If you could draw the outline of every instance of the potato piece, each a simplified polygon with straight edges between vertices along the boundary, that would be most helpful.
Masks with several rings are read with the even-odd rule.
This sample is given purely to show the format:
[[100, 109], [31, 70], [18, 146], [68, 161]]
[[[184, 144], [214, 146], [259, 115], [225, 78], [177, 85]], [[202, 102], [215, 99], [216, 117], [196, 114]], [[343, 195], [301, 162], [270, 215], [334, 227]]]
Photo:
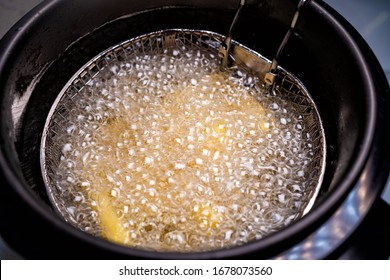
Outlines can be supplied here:
[[102, 230], [102, 236], [108, 240], [117, 243], [124, 244], [128, 244], [129, 241], [128, 232], [124, 226], [123, 223], [116, 213], [116, 209], [114, 208], [112, 200], [108, 194], [100, 193], [96, 208], [99, 214], [100, 225]]

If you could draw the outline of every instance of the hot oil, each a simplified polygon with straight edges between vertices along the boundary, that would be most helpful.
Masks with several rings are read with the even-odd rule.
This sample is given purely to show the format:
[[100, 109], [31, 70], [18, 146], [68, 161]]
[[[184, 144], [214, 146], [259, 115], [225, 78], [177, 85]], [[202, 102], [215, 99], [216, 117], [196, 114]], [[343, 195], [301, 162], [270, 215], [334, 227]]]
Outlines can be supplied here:
[[268, 235], [292, 223], [301, 216], [320, 179], [311, 174], [311, 166], [323, 166], [313, 134], [306, 129], [308, 121], [319, 119], [314, 110], [287, 99], [283, 89], [265, 90], [259, 78], [243, 69], [235, 68], [223, 73], [219, 69], [219, 63], [215, 54], [192, 47], [183, 47], [159, 53], [134, 53], [122, 62], [113, 62], [100, 71], [75, 98], [68, 116], [56, 125], [63, 128], [53, 139], [62, 149], [62, 155], [53, 177], [58, 193], [58, 199], [75, 225], [85, 231], [128, 246], [161, 251], [204, 251], [239, 245]]

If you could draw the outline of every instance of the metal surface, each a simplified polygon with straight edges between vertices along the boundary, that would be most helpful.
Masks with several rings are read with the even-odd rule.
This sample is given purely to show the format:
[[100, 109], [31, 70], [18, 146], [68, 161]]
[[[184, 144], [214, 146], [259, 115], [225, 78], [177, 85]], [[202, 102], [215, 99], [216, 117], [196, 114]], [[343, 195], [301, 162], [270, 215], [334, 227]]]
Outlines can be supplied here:
[[235, 26], [244, 6], [246, 2], [246, 0], [241, 0], [240, 3], [239, 7], [231, 24], [228, 33], [224, 42], [219, 48], [218, 56], [221, 58], [221, 65], [222, 69], [227, 68], [228, 66], [228, 62], [231, 50], [232, 32]]
[[[277, 76], [277, 71], [280, 57], [283, 51], [295, 29], [297, 23], [300, 15], [301, 10], [309, 0], [300, 0], [291, 22], [290, 27], [284, 37], [274, 57], [270, 66], [268, 66], [267, 73], [262, 74], [265, 83], [270, 86], [274, 84]], [[226, 69], [229, 65], [229, 58], [231, 54], [232, 32], [235, 26], [245, 4], [246, 0], [241, 0], [240, 5], [231, 24], [227, 35], [224, 41], [221, 45], [219, 49], [218, 55], [221, 59], [221, 68]]]
[[[370, 46], [378, 59], [386, 75], [388, 81], [390, 84], [390, 38], [389, 34], [390, 24], [390, 1], [382, 0], [369, 1], [363, 0], [324, 0], [328, 4], [343, 16], [347, 20], [351, 23], [362, 36]], [[390, 176], [381, 197], [390, 205]]]
[[300, 0], [298, 4], [297, 9], [294, 14], [293, 18], [291, 22], [289, 30], [288, 30], [283, 39], [272, 61], [272, 63], [270, 69], [266, 74], [264, 80], [264, 82], [268, 85], [272, 86], [275, 82], [277, 75], [277, 71], [280, 57], [283, 52], [283, 51], [289, 40], [295, 29], [296, 25], [298, 21], [301, 10], [308, 1], [306, 0]]

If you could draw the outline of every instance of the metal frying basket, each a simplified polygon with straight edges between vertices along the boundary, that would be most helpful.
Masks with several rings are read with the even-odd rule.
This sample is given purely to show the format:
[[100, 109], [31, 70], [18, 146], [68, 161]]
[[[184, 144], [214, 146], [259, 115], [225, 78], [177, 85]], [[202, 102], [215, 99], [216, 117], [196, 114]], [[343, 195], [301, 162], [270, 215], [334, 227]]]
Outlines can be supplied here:
[[[207, 31], [193, 30], [173, 29], [160, 31], [144, 35], [131, 39], [113, 47], [98, 55], [78, 71], [65, 86], [59, 94], [48, 115], [44, 129], [41, 144], [41, 168], [44, 181], [50, 198], [55, 207], [64, 219], [75, 226], [94, 235], [100, 235], [100, 229], [94, 215], [87, 217], [76, 217], [67, 200], [68, 192], [78, 192], [78, 190], [72, 190], [56, 181], [56, 173], [64, 152], [64, 143], [58, 140], [58, 136], [65, 129], [64, 125], [75, 107], [78, 106], [78, 97], [90, 94], [87, 90], [89, 84], [105, 69], [111, 67], [121, 62], [131, 62], [135, 54], [151, 55], [160, 54], [170, 55], [176, 49], [195, 49], [207, 53], [214, 59], [215, 67], [219, 67], [218, 52], [221, 45], [224, 41], [225, 37], [219, 34]], [[271, 66], [271, 61], [263, 57], [259, 54], [232, 40], [230, 56], [233, 64], [232, 68], [241, 71], [245, 71], [256, 77], [248, 87], [257, 87], [262, 94], [276, 95], [294, 104], [300, 110], [302, 118], [302, 135], [309, 135], [313, 146], [317, 147], [307, 167], [311, 174], [306, 178], [307, 184], [304, 203], [299, 209], [296, 219], [307, 213], [313, 205], [320, 188], [325, 168], [325, 141], [322, 123], [315, 105], [309, 94], [301, 82], [292, 74], [278, 66], [278, 75], [275, 82], [271, 87], [264, 85], [263, 80]], [[73, 197], [78, 195], [73, 193]]]

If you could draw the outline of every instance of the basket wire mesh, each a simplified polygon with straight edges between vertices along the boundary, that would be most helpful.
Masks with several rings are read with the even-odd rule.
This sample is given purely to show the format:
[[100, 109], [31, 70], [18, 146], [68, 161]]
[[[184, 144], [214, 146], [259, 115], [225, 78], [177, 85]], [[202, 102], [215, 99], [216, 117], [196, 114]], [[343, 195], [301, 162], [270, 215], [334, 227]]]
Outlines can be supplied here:
[[[41, 166], [44, 182], [53, 204], [65, 220], [80, 228], [76, 220], [69, 212], [66, 204], [61, 197], [63, 192], [55, 182], [56, 172], [64, 152], [63, 147], [57, 140], [58, 134], [64, 130], [62, 123], [67, 120], [70, 113], [77, 105], [77, 97], [83, 94], [87, 85], [97, 77], [102, 70], [116, 62], [131, 60], [135, 54], [171, 53], [178, 48], [195, 48], [211, 54], [217, 57], [219, 48], [224, 40], [224, 36], [209, 31], [173, 29], [155, 32], [134, 38], [117, 45], [99, 54], [78, 71], [69, 81], [60, 92], [49, 113], [44, 129], [41, 144]], [[325, 168], [325, 143], [324, 132], [318, 112], [312, 99], [304, 86], [295, 76], [279, 66], [277, 82], [268, 91], [275, 91], [282, 97], [300, 107], [305, 124], [302, 135], [310, 134], [313, 145], [320, 148], [315, 150], [314, 158], [309, 165], [310, 174], [306, 179], [311, 187], [306, 190], [308, 199], [305, 203], [301, 216], [307, 213], [313, 205], [320, 188]], [[270, 68], [270, 61], [259, 54], [232, 40], [231, 58], [235, 67], [240, 67], [255, 73], [261, 81]], [[99, 235], [99, 229], [94, 221], [90, 220], [87, 227], [90, 233]]]

